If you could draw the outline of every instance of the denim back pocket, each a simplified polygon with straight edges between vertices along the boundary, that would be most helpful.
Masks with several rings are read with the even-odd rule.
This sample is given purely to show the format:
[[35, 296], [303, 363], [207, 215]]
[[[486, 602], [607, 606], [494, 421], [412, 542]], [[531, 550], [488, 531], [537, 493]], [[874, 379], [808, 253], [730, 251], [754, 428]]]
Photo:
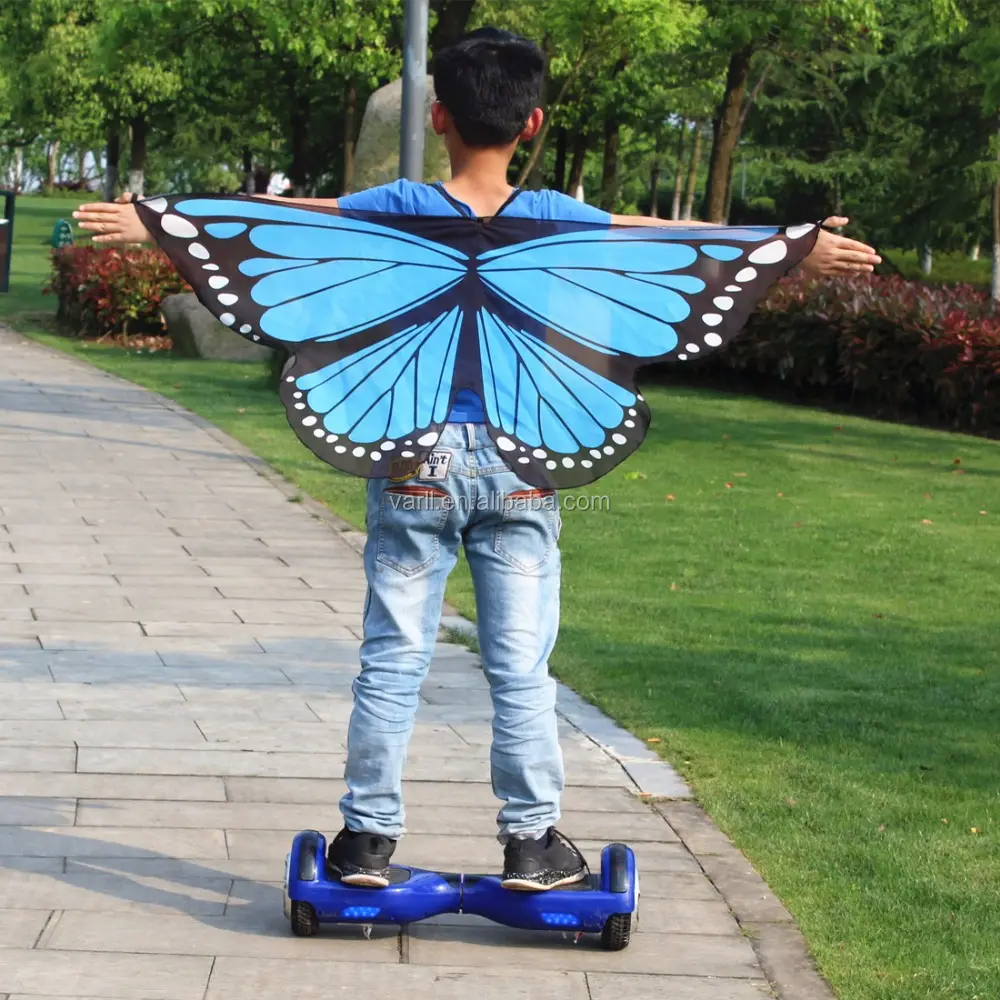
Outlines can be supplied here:
[[379, 508], [377, 561], [407, 576], [412, 576], [434, 563], [440, 553], [440, 536], [454, 503], [450, 494], [440, 487], [421, 484], [391, 485], [381, 493]]
[[561, 524], [554, 491], [531, 488], [521, 488], [506, 494], [504, 498], [502, 518], [495, 531], [494, 550], [510, 566], [522, 572], [533, 573], [541, 569], [547, 562], [558, 541]]

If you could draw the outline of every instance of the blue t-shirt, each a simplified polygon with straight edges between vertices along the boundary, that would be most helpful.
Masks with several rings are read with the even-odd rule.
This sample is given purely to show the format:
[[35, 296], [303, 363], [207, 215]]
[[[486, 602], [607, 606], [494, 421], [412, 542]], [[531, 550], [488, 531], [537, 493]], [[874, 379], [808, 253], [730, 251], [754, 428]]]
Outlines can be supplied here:
[[[476, 215], [469, 206], [446, 194], [439, 183], [429, 184], [400, 179], [394, 182], [340, 197], [337, 206], [350, 210], [403, 214], [437, 216], [466, 213], [470, 218]], [[509, 217], [590, 222], [610, 224], [610, 214], [559, 192], [548, 190], [537, 191], [518, 189], [501, 213]], [[448, 417], [449, 422], [484, 423], [485, 419], [482, 403], [478, 395], [469, 389], [460, 389]]]

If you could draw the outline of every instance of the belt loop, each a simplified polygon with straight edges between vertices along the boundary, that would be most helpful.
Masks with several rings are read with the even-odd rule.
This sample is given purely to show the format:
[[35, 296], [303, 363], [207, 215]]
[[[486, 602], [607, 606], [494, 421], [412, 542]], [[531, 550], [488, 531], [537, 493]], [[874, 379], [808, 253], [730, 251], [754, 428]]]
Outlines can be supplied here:
[[474, 425], [469, 422], [466, 422], [465, 427], [468, 450], [474, 450], [475, 444], [475, 430]]

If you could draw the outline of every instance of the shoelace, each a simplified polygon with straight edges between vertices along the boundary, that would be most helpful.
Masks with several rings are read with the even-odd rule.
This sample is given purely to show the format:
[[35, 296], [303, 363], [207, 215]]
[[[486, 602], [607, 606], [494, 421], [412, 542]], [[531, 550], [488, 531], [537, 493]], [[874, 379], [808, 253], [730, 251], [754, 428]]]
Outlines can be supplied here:
[[564, 845], [568, 845], [577, 855], [583, 862], [588, 878], [592, 875], [591, 870], [582, 851], [576, 846], [570, 838], [563, 834], [553, 826], [550, 830], [552, 838], [558, 838]]

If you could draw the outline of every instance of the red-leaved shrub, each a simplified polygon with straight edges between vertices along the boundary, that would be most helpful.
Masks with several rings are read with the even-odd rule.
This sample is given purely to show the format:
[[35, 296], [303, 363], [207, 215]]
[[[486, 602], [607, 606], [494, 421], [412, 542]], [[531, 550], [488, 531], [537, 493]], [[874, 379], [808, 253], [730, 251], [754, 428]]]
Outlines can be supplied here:
[[708, 363], [779, 380], [808, 397], [809, 390], [832, 391], [859, 406], [888, 417], [912, 418], [987, 434], [1000, 431], [1000, 317], [992, 312], [988, 295], [970, 286], [930, 286], [896, 277], [862, 276], [811, 281], [787, 278], [779, 282], [751, 318], [744, 332]]
[[162, 333], [162, 324], [159, 315], [160, 302], [168, 295], [192, 290], [173, 267], [166, 255], [158, 249], [105, 249], [92, 246], [80, 246], [54, 250], [52, 254], [53, 273], [44, 292], [57, 295], [59, 302], [58, 315], [82, 337], [91, 337], [123, 334]]

